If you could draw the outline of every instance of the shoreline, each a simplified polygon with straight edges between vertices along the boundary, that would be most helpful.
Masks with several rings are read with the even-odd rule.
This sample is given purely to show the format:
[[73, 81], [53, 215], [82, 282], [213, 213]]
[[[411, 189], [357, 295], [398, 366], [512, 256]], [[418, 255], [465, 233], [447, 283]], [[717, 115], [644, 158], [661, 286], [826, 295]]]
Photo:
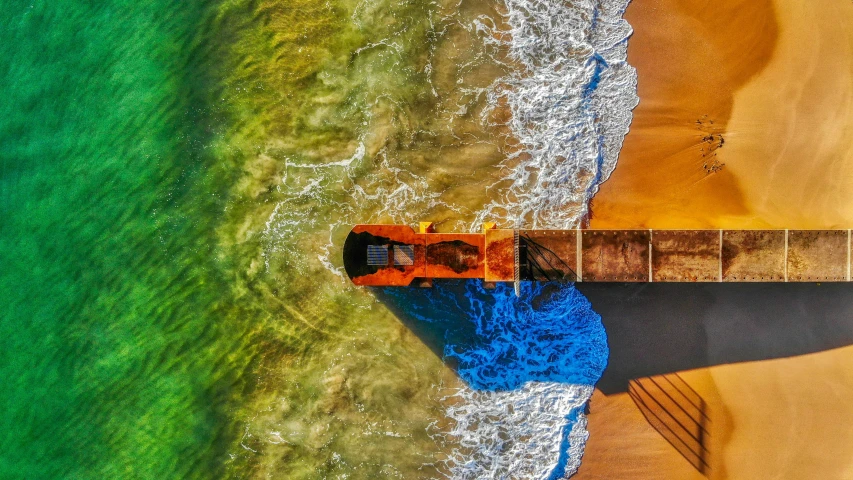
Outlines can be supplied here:
[[[729, 6], [701, 7], [705, 2], [691, 0], [688, 5], [672, 0], [649, 0], [630, 4], [624, 16], [635, 30], [628, 44], [628, 62], [637, 69], [639, 102], [614, 171], [592, 200], [592, 228], [763, 228], [769, 226], [764, 222], [751, 220], [741, 185], [730, 169], [717, 167], [718, 155], [732, 144], [725, 129], [734, 107], [734, 93], [765, 67], [775, 47], [777, 32], [770, 0], [752, 2], [748, 10], [736, 8], [743, 2], [731, 0]], [[735, 53], [748, 58], [738, 58], [737, 65], [725, 69]], [[728, 25], [718, 19], [727, 16], [740, 19]], [[739, 31], [756, 32], [741, 39]], [[746, 53], [739, 51], [742, 43], [748, 47]]]
[[[648, 0], [629, 4], [625, 17], [635, 30], [628, 47], [628, 62], [637, 69], [639, 101], [616, 168], [592, 201], [591, 228], [790, 228], [794, 229], [849, 228], [853, 223], [853, 90], [853, 34], [844, 26], [853, 24], [853, 4], [824, 1], [801, 5], [791, 0], [728, 0], [712, 5], [703, 1]], [[853, 421], [853, 406], [844, 401], [853, 391], [853, 346], [784, 358], [709, 366], [681, 373], [685, 380], [705, 397], [717, 417], [724, 419], [712, 435], [712, 470], [708, 478], [763, 478], [776, 475], [794, 478], [840, 478], [853, 472], [850, 447], [853, 435], [842, 427]], [[703, 478], [646, 422], [627, 394], [595, 392], [588, 417], [590, 436], [577, 478]], [[677, 312], [662, 313], [677, 321], [692, 318], [689, 304]], [[822, 329], [814, 332], [836, 342], [838, 335]]]

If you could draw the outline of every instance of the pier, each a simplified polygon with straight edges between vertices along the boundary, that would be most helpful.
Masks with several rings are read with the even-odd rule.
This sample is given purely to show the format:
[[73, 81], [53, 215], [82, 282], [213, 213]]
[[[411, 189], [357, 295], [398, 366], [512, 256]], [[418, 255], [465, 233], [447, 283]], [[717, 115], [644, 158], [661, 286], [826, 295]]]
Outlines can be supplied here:
[[433, 279], [475, 278], [490, 282], [568, 281], [575, 282], [851, 282], [851, 230], [660, 230], [644, 229], [622, 230], [531, 230], [497, 229], [493, 223], [485, 224], [482, 233], [436, 233], [431, 223], [423, 222], [417, 231], [406, 225], [356, 225], [345, 240], [343, 256], [345, 269], [353, 284], [367, 286], [430, 286]]

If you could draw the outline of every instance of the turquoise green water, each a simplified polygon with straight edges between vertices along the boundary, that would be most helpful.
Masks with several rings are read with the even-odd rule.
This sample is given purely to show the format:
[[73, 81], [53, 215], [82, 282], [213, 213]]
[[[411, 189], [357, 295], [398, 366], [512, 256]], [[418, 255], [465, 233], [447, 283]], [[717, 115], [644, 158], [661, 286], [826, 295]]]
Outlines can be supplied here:
[[[377, 193], [406, 181], [412, 188], [406, 217], [468, 220], [483, 199], [482, 178], [456, 179], [471, 168], [452, 159], [474, 148], [486, 164], [499, 158], [496, 147], [476, 142], [479, 95], [456, 89], [462, 77], [482, 88], [500, 71], [459, 66], [473, 50], [471, 36], [453, 23], [459, 7], [453, 2], [376, 4], [301, 0], [297, 2], [5, 2], [0, 9], [0, 272], [0, 409], [0, 478], [314, 478], [344, 474], [354, 478], [430, 476], [447, 445], [432, 434], [441, 429], [440, 385], [452, 385], [456, 376], [367, 292], [352, 289], [323, 265], [322, 257], [340, 266], [339, 252], [329, 250], [330, 240], [339, 241], [352, 220], [392, 220]], [[292, 169], [292, 165], [333, 163], [352, 156], [361, 141], [367, 146], [366, 160], [349, 170], [325, 170], [317, 195], [301, 195], [319, 171]], [[470, 199], [471, 208], [451, 211], [429, 194], [428, 184], [449, 197]], [[474, 2], [460, 15], [475, 16], [483, 9]], [[279, 205], [296, 223], [274, 218]], [[349, 197], [355, 185], [373, 199]], [[430, 166], [444, 157], [446, 168]]]
[[0, 93], [0, 206], [0, 377], [4, 386], [0, 401], [0, 478], [210, 478], [222, 475], [237, 432], [228, 412], [248, 388], [244, 373], [254, 353], [246, 343], [252, 320], [228, 295], [227, 259], [217, 255], [216, 233], [234, 174], [209, 148], [224, 119], [211, 104], [216, 48], [201, 35], [213, 12], [210, 6], [161, 2], [10, 2], [3, 3], [0, 30]]

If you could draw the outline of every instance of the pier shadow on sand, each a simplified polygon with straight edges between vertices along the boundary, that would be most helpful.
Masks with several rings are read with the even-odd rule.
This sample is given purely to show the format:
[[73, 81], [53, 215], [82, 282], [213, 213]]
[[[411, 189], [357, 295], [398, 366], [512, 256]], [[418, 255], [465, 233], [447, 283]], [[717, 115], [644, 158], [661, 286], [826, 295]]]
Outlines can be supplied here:
[[853, 344], [853, 284], [847, 283], [665, 283], [631, 284], [578, 283], [577, 287], [591, 303], [594, 310], [600, 314], [607, 333], [610, 352], [608, 366], [597, 385], [605, 394], [627, 391], [629, 380], [709, 366], [788, 357], [828, 350]]
[[[577, 283], [577, 289], [600, 316], [606, 332], [609, 355], [606, 369], [596, 385], [606, 394], [627, 392], [629, 380], [710, 366], [795, 356], [853, 345], [853, 283]], [[568, 293], [569, 286], [545, 286], [535, 290], [536, 298], [521, 302], [522, 307], [536, 312], [541, 298], [574, 303], [564, 311], [552, 309], [535, 321], [510, 324], [506, 330], [483, 334], [495, 320], [488, 310], [503, 307], [478, 300], [461, 306], [459, 299], [472, 291], [471, 282], [436, 282], [438, 290], [407, 288], [374, 289], [375, 295], [414, 333], [476, 388], [513, 388], [525, 380], [543, 380], [587, 384], [594, 383], [600, 361], [585, 365], [578, 357], [587, 353], [598, 358], [607, 351], [599, 346], [589, 353], [580, 343], [588, 341], [598, 342], [598, 335], [589, 328], [588, 307], [582, 297]], [[478, 351], [478, 372], [463, 364], [473, 358], [448, 355], [455, 345], [466, 345], [467, 351]], [[558, 322], [576, 322], [587, 323], [577, 331], [561, 326]], [[479, 378], [496, 368], [507, 378]], [[494, 294], [500, 304], [508, 302], [508, 293], [501, 290]], [[531, 351], [521, 344], [532, 338], [539, 347]], [[514, 342], [520, 345], [499, 346], [494, 352], [493, 345]], [[555, 345], [559, 351], [556, 356], [548, 353]], [[492, 295], [477, 286], [478, 294]], [[517, 332], [524, 328], [533, 328], [535, 332]], [[548, 368], [555, 359], [563, 364]], [[508, 335], [515, 338], [505, 342]]]

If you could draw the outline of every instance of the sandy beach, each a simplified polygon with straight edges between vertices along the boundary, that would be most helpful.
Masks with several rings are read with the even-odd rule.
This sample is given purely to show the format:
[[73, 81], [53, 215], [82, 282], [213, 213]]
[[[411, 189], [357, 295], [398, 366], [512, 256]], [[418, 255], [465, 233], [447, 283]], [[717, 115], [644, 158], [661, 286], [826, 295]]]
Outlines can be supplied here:
[[666, 227], [788, 228], [840, 228], [853, 222], [853, 140], [853, 35], [848, 28], [853, 20], [853, 3], [828, 0], [804, 3], [788, 0], [726, 1], [722, 2], [652, 0], [631, 3], [625, 16], [636, 30], [629, 44], [629, 62], [638, 69], [640, 102], [614, 173], [594, 199], [593, 227], [603, 228], [631, 226]]
[[[853, 3], [844, 1], [743, 0], [707, 1], [644, 0], [631, 3], [625, 16], [636, 32], [630, 41], [628, 60], [638, 71], [640, 100], [617, 167], [593, 201], [592, 228], [853, 228], [853, 28]], [[681, 374], [708, 402], [720, 421], [713, 436], [711, 478], [853, 478], [853, 401], [853, 346], [766, 360], [702, 367]], [[681, 456], [656, 437], [625, 393], [596, 394], [592, 401], [589, 428], [591, 435], [578, 478], [701, 478]]]
[[846, 283], [809, 284], [805, 283], [604, 284], [582, 283], [578, 287], [602, 316], [611, 352], [608, 367], [598, 384], [599, 391], [591, 403], [590, 436], [580, 478], [686, 478], [682, 471], [690, 465], [672, 448], [662, 448], [665, 442], [645, 421], [626, 392], [628, 380], [676, 372], [708, 403], [710, 425], [707, 440], [711, 478], [812, 478], [806, 472], [827, 472], [819, 478], [848, 478], [840, 473], [849, 467], [849, 445], [853, 443], [853, 409], [848, 405], [853, 388], [853, 369], [849, 368], [853, 342], [853, 285]]

